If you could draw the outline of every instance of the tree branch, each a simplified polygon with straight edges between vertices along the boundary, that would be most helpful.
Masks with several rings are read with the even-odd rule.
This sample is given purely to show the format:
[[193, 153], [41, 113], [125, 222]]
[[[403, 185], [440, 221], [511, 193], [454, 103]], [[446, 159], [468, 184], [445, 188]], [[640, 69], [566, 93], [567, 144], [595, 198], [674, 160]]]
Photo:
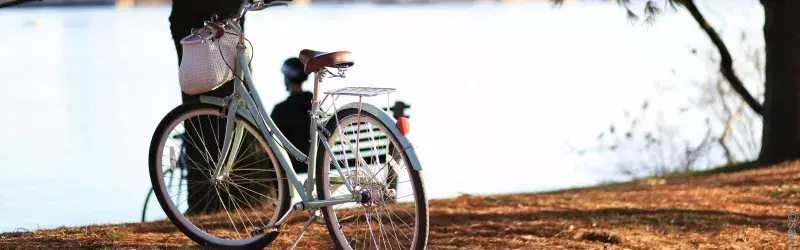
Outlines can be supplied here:
[[723, 41], [717, 33], [704, 18], [695, 5], [693, 0], [681, 0], [681, 2], [691, 14], [701, 28], [706, 33], [718, 50], [721, 58], [720, 63], [720, 71], [725, 78], [727, 79], [731, 86], [742, 98], [749, 107], [756, 113], [760, 115], [762, 114], [762, 106], [747, 90], [743, 85], [742, 81], [737, 77], [733, 68], [731, 55]]
[[[726, 123], [726, 127], [723, 133], [718, 140], [720, 144], [723, 148], [725, 156], [728, 161], [728, 164], [735, 162], [730, 150], [725, 143], [728, 138], [733, 132], [734, 127], [737, 121], [741, 117], [742, 105], [735, 113], [731, 115]], [[741, 145], [740, 148], [741, 150]]]
[[0, 3], [0, 8], [4, 8], [13, 6], [28, 2], [37, 1], [42, 1], [40, 0], [21, 0], [13, 1], [13, 0], [8, 2], [2, 3]]

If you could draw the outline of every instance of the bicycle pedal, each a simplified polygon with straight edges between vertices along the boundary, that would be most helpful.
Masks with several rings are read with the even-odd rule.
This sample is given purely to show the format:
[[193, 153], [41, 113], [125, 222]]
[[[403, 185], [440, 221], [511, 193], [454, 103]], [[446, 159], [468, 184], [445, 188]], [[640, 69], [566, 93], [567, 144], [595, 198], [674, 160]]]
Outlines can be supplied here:
[[315, 218], [315, 222], [317, 222], [319, 224], [323, 224], [325, 223], [325, 219], [323, 214], [321, 213]]
[[323, 215], [319, 209], [315, 209], [315, 210], [310, 211], [309, 215], [310, 217], [314, 217], [314, 222], [321, 223], [319, 224], [324, 223], [324, 219]]
[[250, 232], [250, 236], [253, 237], [255, 237], [262, 234], [276, 234], [279, 232], [279, 228], [273, 228], [269, 229], [261, 228], [257, 228]]

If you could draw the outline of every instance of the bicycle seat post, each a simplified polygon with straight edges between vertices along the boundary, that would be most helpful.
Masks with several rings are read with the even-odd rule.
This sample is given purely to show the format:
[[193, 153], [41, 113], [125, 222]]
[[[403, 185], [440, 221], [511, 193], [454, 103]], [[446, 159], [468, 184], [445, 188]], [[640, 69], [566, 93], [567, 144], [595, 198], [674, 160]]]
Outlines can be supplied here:
[[317, 103], [318, 103], [319, 90], [319, 86], [325, 74], [323, 70], [317, 70], [315, 73], [313, 91], [313, 95], [312, 104]]
[[[312, 126], [310, 126], [310, 142], [316, 142], [318, 139], [318, 135], [316, 129], [316, 125], [318, 121], [319, 99], [319, 86], [325, 74], [323, 70], [315, 70], [314, 80], [314, 84], [310, 117]], [[309, 160], [308, 165], [308, 172], [313, 173], [316, 171], [317, 143], [312, 143], [311, 147], [308, 153]], [[319, 178], [310, 173], [306, 180], [305, 187], [308, 197], [313, 197], [315, 179]]]

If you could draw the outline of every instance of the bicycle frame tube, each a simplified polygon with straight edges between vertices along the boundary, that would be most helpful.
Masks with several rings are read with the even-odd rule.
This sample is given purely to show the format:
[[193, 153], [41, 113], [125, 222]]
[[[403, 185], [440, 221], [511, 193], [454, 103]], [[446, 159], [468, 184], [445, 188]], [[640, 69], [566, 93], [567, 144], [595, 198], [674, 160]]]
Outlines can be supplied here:
[[[238, 145], [241, 140], [240, 128], [229, 121], [234, 121], [237, 113], [242, 115], [256, 125], [277, 158], [289, 181], [298, 192], [303, 203], [303, 207], [307, 209], [355, 201], [353, 197], [338, 197], [324, 201], [320, 201], [314, 197], [316, 155], [319, 148], [318, 140], [330, 155], [334, 154], [324, 136], [317, 129], [321, 122], [318, 118], [316, 112], [312, 112], [311, 118], [311, 126], [309, 132], [312, 138], [308, 157], [299, 151], [279, 130], [272, 119], [267, 115], [253, 82], [244, 53], [244, 44], [238, 44], [237, 49], [236, 73], [242, 78], [236, 78], [234, 82], [234, 95], [227, 103], [218, 99], [206, 101], [224, 103], [229, 109], [227, 114], [228, 120], [234, 128], [227, 126], [224, 137], [225, 141], [223, 145], [224, 152], [231, 151], [218, 168], [222, 168], [222, 174], [230, 170], [229, 162], [233, 162], [234, 152], [238, 151]], [[290, 155], [308, 164], [308, 177], [305, 183], [300, 182], [290, 160]], [[345, 185], [351, 193], [355, 193], [354, 187], [346, 178], [342, 178]], [[342, 177], [342, 168], [336, 160], [331, 160], [333, 165]], [[319, 105], [316, 101], [312, 105], [312, 110], [317, 110]], [[319, 84], [319, 79], [315, 79], [315, 85]], [[244, 107], [239, 106], [242, 101]]]
[[[250, 112], [254, 119], [257, 126], [262, 134], [262, 136], [267, 142], [274, 153], [287, 176], [289, 181], [298, 192], [303, 201], [310, 201], [311, 197], [306, 195], [304, 191], [305, 189], [302, 183], [298, 181], [297, 173], [294, 170], [289, 157], [275, 138], [279, 136], [272, 136], [275, 134], [279, 134], [280, 132], [272, 133], [267, 129], [268, 123], [273, 123], [270, 118], [265, 119], [260, 113], [259, 111], [253, 108], [246, 109]], [[255, 107], [255, 101], [248, 95], [240, 95], [240, 97], [248, 107]], [[248, 93], [241, 81], [236, 81], [236, 89], [242, 93]], [[285, 145], [289, 142], [280, 142]], [[226, 133], [232, 133], [232, 131], [226, 131]]]
[[[261, 101], [257, 91], [252, 82], [252, 77], [247, 66], [247, 62], [243, 52], [245, 48], [243, 44], [238, 44], [237, 49], [236, 73], [242, 78], [236, 78], [234, 82], [235, 87], [233, 97], [228, 104], [229, 107], [234, 107], [236, 111], [228, 112], [228, 121], [234, 121], [236, 112], [240, 109], [236, 108], [239, 101], [243, 101], [247, 110], [258, 128], [261, 132], [262, 136], [273, 150], [289, 180], [304, 202], [312, 201], [313, 181], [307, 181], [305, 186], [300, 182], [286, 152], [308, 164], [309, 158], [295, 147], [280, 131], [269, 116], [265, 112]], [[225, 140], [223, 148], [227, 149], [231, 147], [232, 142], [235, 149], [236, 140], [239, 136], [233, 134], [238, 130], [228, 127], [225, 132]], [[308, 180], [314, 180], [314, 171], [309, 171], [308, 176]], [[312, 153], [315, 147], [317, 143], [312, 143]], [[225, 164], [225, 171], [229, 170], [227, 164]]]
[[[244, 98], [249, 98], [254, 102], [249, 104], [248, 108], [252, 111], [254, 107], [258, 112], [258, 116], [256, 116], [256, 121], [259, 116], [263, 119], [270, 130], [268, 131], [278, 131], [274, 134], [288, 152], [289, 154], [302, 162], [308, 163], [308, 157], [298, 149], [283, 135], [269, 116], [267, 115], [262, 103], [259, 95], [255, 87], [252, 82], [252, 77], [248, 67], [241, 67], [244, 71], [243, 76], [246, 85], [248, 89], [240, 90], [240, 96]], [[244, 47], [242, 50], [238, 51], [238, 57], [239, 59], [238, 64], [247, 65], [244, 55]], [[237, 80], [241, 85], [241, 80], [237, 79]]]
[[[226, 122], [226, 131], [234, 131], [231, 133], [226, 133], [223, 142], [223, 147], [221, 157], [215, 167], [215, 179], [220, 180], [231, 171], [235, 156], [237, 155], [243, 134], [244, 128], [240, 126], [235, 126], [235, 115], [239, 105], [238, 100], [232, 100], [228, 105], [229, 108], [227, 116], [229, 118]], [[237, 94], [234, 90], [234, 96]]]
[[308, 196], [312, 196], [315, 182], [317, 153], [318, 147], [318, 143], [316, 143], [320, 137], [317, 136], [318, 118], [318, 112], [319, 106], [317, 90], [322, 76], [315, 72], [314, 81], [314, 90], [310, 115], [309, 131], [310, 135], [309, 156], [307, 163], [308, 168], [308, 177], [306, 181], [306, 191]]

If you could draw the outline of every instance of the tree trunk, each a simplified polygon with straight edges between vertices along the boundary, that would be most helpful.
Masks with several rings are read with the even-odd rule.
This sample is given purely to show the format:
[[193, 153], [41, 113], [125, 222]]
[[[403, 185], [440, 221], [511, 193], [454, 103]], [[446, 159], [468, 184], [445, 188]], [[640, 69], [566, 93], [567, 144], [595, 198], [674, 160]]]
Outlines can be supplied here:
[[762, 145], [759, 160], [761, 164], [773, 164], [778, 162], [800, 158], [800, 1], [795, 0], [760, 0], [765, 10], [764, 32], [766, 52], [766, 72], [765, 95], [763, 119]]

